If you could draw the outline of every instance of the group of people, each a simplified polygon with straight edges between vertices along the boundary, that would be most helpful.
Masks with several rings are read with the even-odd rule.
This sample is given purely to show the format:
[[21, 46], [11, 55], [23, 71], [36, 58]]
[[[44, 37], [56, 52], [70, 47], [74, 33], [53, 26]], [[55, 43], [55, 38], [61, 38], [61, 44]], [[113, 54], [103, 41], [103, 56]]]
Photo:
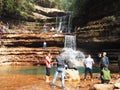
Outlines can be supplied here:
[[[43, 26], [43, 30], [46, 34], [47, 30], [47, 26], [48, 28], [47, 24], [44, 24]], [[52, 26], [50, 30], [51, 32], [56, 30], [55, 29], [53, 26]]]
[[6, 33], [7, 30], [10, 29], [10, 25], [7, 21], [6, 25], [7, 26], [0, 24], [0, 41], [2, 47], [3, 44], [3, 34]]
[[[56, 60], [57, 66], [56, 71], [54, 75], [54, 77], [52, 83], [52, 87], [56, 86], [55, 85], [56, 80], [59, 74], [60, 73], [61, 73], [61, 77], [62, 87], [63, 88], [65, 87], [65, 83], [64, 85], [65, 79], [64, 80], [65, 75], [66, 63], [68, 61], [66, 57], [63, 57], [65, 56], [61, 54], [65, 51], [60, 51], [58, 57], [57, 55]], [[110, 74], [110, 70], [108, 69], [109, 63], [109, 58], [105, 55], [108, 53], [104, 52], [103, 52], [102, 56], [100, 53], [99, 57], [100, 61], [99, 60], [100, 74], [101, 83], [109, 83], [110, 79], [111, 79]], [[93, 59], [89, 53], [86, 58], [83, 62], [83, 63], [85, 67], [84, 81], [85, 80], [86, 80], [88, 72], [90, 74], [91, 80], [93, 80], [92, 77], [93, 79], [92, 72], [92, 68], [94, 63], [95, 63]], [[46, 82], [50, 82], [49, 78], [50, 74], [51, 65], [52, 57], [50, 53], [47, 53], [49, 54], [45, 56], [46, 72]]]
[[[105, 52], [101, 53], [103, 54], [99, 54], [99, 61], [100, 73], [100, 77], [99, 77], [101, 81], [101, 83], [109, 83], [110, 79], [111, 81], [110, 70], [108, 69], [109, 63], [109, 59], [106, 55], [108, 54]], [[84, 61], [85, 69], [85, 73], [84, 80], [86, 80], [87, 73], [89, 73], [92, 81], [93, 76], [92, 75], [92, 69], [94, 62], [93, 57], [92, 59], [90, 53]]]
[[110, 74], [110, 70], [108, 69], [109, 65], [109, 59], [106, 55], [108, 54], [105, 52], [104, 51], [102, 55], [99, 55], [100, 60], [99, 64], [100, 68], [100, 75], [101, 83], [109, 83], [109, 82], [111, 79]]

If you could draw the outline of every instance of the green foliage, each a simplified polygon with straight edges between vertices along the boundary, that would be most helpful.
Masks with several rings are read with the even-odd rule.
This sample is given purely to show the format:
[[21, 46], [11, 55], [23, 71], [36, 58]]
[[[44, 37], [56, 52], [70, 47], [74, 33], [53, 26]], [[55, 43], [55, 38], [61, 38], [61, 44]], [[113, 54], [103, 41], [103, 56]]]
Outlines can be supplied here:
[[3, 0], [4, 5], [3, 6], [3, 11], [5, 11], [5, 13], [9, 14], [13, 14], [17, 15], [15, 14], [23, 16], [27, 13], [32, 13], [30, 12], [34, 10], [34, 6], [30, 3], [33, 3], [33, 0]]
[[30, 14], [32, 13], [30, 12], [34, 10], [34, 5], [30, 4], [30, 1], [26, 0], [27, 1], [22, 2], [22, 4], [18, 6], [18, 10], [17, 8], [18, 12], [20, 12], [21, 15], [24, 15], [23, 12]]
[[72, 7], [72, 11], [74, 11], [74, 15], [80, 16], [78, 15], [84, 15], [90, 18], [91, 17], [105, 16], [115, 14], [120, 11], [120, 0], [75, 0], [72, 2], [72, 6], [70, 7]]
[[8, 13], [12, 13], [16, 11], [16, 6], [17, 8], [15, 1], [16, 0], [5, 0], [3, 1], [4, 5], [4, 10], [10, 12]]
[[84, 15], [86, 11], [85, 12], [85, 7], [87, 6], [85, 6], [88, 0], [74, 0], [72, 3], [71, 8], [73, 12], [73, 13], [75, 16], [80, 14], [83, 15]]
[[68, 10], [66, 11], [70, 10], [71, 4], [72, 6], [72, 1], [75, 1], [73, 0], [54, 0], [54, 1], [56, 4], [56, 8], [63, 10]]

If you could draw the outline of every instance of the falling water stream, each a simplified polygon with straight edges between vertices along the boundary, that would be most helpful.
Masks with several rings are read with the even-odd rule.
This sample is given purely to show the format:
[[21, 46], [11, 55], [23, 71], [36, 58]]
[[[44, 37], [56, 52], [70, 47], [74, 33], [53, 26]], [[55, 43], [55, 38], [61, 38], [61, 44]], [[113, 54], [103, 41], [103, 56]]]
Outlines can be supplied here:
[[77, 67], [81, 67], [82, 66], [83, 68], [83, 61], [85, 58], [85, 56], [83, 52], [76, 50], [76, 36], [70, 35], [65, 35], [64, 49], [63, 47], [64, 53], [62, 54], [68, 58], [69, 61], [70, 59], [70, 63], [71, 62]]
[[62, 33], [60, 32], [71, 33], [71, 13], [68, 13], [67, 15], [59, 17], [56, 17], [56, 28], [58, 31], [58, 32]]

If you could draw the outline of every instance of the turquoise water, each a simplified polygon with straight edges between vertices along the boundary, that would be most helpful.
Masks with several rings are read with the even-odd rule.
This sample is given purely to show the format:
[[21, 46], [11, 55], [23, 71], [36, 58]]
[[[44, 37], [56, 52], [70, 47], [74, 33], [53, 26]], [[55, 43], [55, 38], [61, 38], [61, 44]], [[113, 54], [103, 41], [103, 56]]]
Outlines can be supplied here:
[[[45, 66], [0, 66], [0, 74], [20, 74], [33, 75], [45, 75]], [[80, 67], [79, 69], [78, 67], [79, 73], [84, 73], [84, 67]], [[93, 73], [98, 73], [99, 71], [99, 69], [97, 68], [93, 68]], [[54, 74], [56, 67], [52, 67], [51, 72], [52, 76]]]

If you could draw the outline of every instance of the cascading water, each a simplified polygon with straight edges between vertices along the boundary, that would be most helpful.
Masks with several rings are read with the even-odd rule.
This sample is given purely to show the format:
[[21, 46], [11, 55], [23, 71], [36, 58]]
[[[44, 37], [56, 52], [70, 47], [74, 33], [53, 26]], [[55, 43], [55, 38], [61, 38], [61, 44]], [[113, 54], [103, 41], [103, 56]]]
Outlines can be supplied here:
[[57, 28], [58, 32], [62, 32], [69, 33], [71, 32], [71, 27], [70, 26], [71, 22], [70, 24], [71, 20], [71, 13], [68, 13], [67, 15], [59, 17], [56, 17], [56, 30]]
[[[65, 41], [63, 50], [66, 52], [62, 53], [68, 58], [68, 61], [69, 59], [71, 63], [72, 62], [76, 67], [81, 66], [83, 66], [83, 63], [82, 62], [85, 57], [85, 56], [82, 52], [78, 51], [76, 51], [76, 36], [70, 35], [65, 35]], [[71, 33], [71, 26], [70, 28], [71, 24], [70, 26], [71, 22], [72, 13], [70, 10], [67, 15], [60, 17], [56, 17], [56, 24], [58, 32], [63, 32], [63, 31], [67, 33]]]
[[59, 31], [61, 31], [62, 23], [63, 22], [59, 22], [58, 32]]
[[83, 66], [83, 61], [85, 58], [85, 54], [84, 56], [83, 52], [79, 51], [76, 50], [76, 36], [69, 35], [65, 35], [65, 41], [63, 50], [64, 50], [63, 54], [66, 58], [67, 56], [68, 61], [69, 59], [71, 63], [72, 62], [75, 66], [75, 67], [79, 67]]
[[64, 16], [61, 16], [63, 17], [56, 17], [56, 28], [58, 31], [59, 32], [63, 32], [65, 30], [66, 26], [66, 22], [67, 22], [66, 18], [68, 17]]
[[73, 48], [71, 49], [76, 50], [76, 36], [69, 35], [65, 35], [65, 37], [64, 48]]

